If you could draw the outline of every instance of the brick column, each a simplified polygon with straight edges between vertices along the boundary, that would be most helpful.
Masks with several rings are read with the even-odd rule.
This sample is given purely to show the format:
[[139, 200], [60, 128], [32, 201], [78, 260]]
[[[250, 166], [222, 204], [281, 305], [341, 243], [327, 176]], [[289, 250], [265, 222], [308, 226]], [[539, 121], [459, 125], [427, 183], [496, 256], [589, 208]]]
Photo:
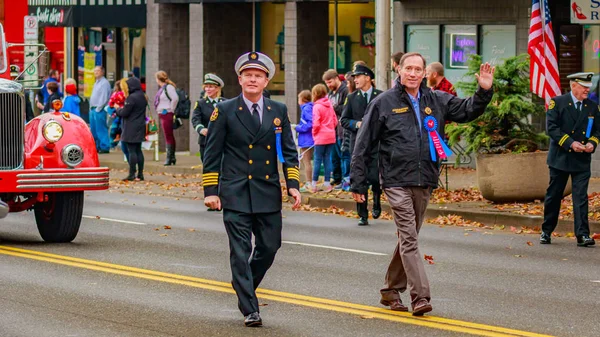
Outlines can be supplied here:
[[298, 123], [299, 119], [298, 115], [297, 96], [299, 92], [298, 86], [297, 41], [297, 2], [285, 2], [284, 27], [284, 54], [285, 76], [285, 104], [287, 105], [289, 117], [292, 123]]
[[[190, 4], [189, 9], [189, 35], [190, 39], [189, 56], [189, 73], [190, 87], [189, 94], [193, 109], [196, 102], [199, 98], [202, 88], [203, 77], [204, 73], [203, 68], [203, 50], [204, 46], [203, 41], [204, 22], [203, 17], [203, 4]], [[191, 115], [190, 117], [189, 144], [190, 154], [195, 154], [199, 152], [198, 138], [198, 134], [191, 126]]]
[[224, 97], [228, 98], [232, 98], [237, 96], [242, 92], [234, 69], [235, 63], [241, 54], [252, 51], [252, 3], [203, 3], [203, 32], [202, 34], [204, 43], [203, 54], [203, 68], [204, 72], [216, 73], [224, 82]]
[[405, 43], [404, 39], [405, 39], [403, 3], [398, 1], [393, 2], [393, 8], [392, 19], [393, 23], [392, 40], [392, 49], [391, 54], [400, 51], [405, 52]]
[[329, 4], [325, 2], [286, 2], [284, 27], [285, 49], [284, 53], [285, 63], [285, 101], [288, 108], [288, 114], [293, 124], [299, 121], [297, 98], [299, 91], [306, 89], [310, 90], [315, 84], [322, 83], [322, 75], [328, 68], [328, 51], [329, 37], [328, 33], [329, 17]]
[[[322, 78], [323, 73], [329, 68], [329, 59], [328, 55], [329, 45], [329, 2], [297, 2], [297, 29], [298, 33], [297, 42], [299, 52], [297, 57], [298, 63], [298, 90], [309, 89], [316, 84], [323, 83]], [[293, 92], [294, 98], [299, 92]]]
[[[159, 4], [152, 0], [147, 1], [147, 63], [146, 68], [148, 88], [148, 97], [152, 103], [157, 90], [154, 79], [154, 74], [159, 70], [164, 70], [178, 87], [184, 89], [189, 93], [189, 47], [190, 43], [189, 34], [189, 4]], [[182, 127], [175, 131], [177, 146], [176, 151], [189, 151], [189, 126], [187, 122]], [[159, 137], [160, 148], [164, 151], [164, 136]]]

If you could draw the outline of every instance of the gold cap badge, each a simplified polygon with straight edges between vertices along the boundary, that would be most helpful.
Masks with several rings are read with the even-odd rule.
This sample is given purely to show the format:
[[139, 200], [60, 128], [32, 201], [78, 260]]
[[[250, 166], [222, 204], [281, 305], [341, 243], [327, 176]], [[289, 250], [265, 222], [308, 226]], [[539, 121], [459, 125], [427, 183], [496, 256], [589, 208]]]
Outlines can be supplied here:
[[281, 124], [281, 120], [279, 118], [275, 118], [273, 122], [275, 126], [280, 126]]
[[432, 111], [430, 107], [426, 107], [425, 109], [425, 113], [428, 115], [429, 115], [433, 112]]

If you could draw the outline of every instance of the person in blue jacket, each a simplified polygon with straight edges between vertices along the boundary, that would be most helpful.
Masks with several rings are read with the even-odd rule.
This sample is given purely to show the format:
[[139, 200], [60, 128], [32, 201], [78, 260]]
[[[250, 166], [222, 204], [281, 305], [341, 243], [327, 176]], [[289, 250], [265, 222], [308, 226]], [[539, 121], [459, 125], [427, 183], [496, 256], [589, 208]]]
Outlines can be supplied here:
[[65, 88], [66, 95], [63, 100], [63, 107], [60, 111], [68, 112], [75, 115], [80, 116], [80, 106], [81, 100], [77, 92], [77, 86], [74, 80], [68, 79]]
[[[301, 108], [301, 118], [300, 123], [295, 127], [298, 134], [298, 146], [300, 150], [300, 157], [301, 163], [304, 168], [307, 181], [311, 181], [313, 173], [312, 163], [314, 142], [312, 134], [312, 123], [313, 119], [312, 116], [313, 104], [310, 90], [302, 90], [298, 96], [298, 103]], [[310, 183], [306, 183], [300, 190], [300, 192], [309, 192]]]

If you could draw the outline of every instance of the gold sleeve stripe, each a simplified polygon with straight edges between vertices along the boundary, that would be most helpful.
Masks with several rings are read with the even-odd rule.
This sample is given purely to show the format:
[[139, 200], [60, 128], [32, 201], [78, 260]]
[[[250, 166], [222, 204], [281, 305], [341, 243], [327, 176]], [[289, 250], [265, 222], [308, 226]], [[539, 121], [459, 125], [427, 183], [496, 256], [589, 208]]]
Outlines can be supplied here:
[[564, 143], [569, 137], [569, 136], [565, 134], [560, 140], [558, 143], [559, 146], [562, 146]]
[[298, 180], [301, 178], [297, 175], [288, 175], [289, 180], [290, 179], [294, 179]]
[[299, 170], [294, 168], [288, 168], [288, 173], [299, 173]]
[[207, 187], [205, 186], [213, 186], [218, 185], [218, 182], [204, 182], [203, 185], [203, 186]]
[[204, 182], [218, 182], [218, 179], [216, 178], [209, 178], [211, 179], [206, 179], [202, 181]]
[[205, 173], [204, 172], [203, 177], [215, 176], [217, 176], [220, 174], [216, 173]]
[[300, 181], [300, 179], [296, 177], [289, 177], [288, 175], [288, 179], [293, 180]]
[[590, 141], [594, 141], [596, 144], [598, 146], [600, 142], [598, 138], [594, 136], [589, 138]]

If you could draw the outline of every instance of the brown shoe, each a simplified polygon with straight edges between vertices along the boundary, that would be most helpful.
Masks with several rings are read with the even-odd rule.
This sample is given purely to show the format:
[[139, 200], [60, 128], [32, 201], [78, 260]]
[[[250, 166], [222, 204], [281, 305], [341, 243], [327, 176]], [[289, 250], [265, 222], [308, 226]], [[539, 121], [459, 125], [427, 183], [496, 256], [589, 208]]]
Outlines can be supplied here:
[[385, 306], [389, 306], [391, 310], [396, 311], [408, 312], [408, 307], [403, 304], [400, 299], [392, 300], [382, 300], [384, 299], [380, 300], [380, 303]]
[[414, 305], [413, 306], [413, 310], [412, 315], [415, 316], [422, 316], [426, 313], [432, 311], [432, 307], [430, 303], [425, 299], [421, 299]]

